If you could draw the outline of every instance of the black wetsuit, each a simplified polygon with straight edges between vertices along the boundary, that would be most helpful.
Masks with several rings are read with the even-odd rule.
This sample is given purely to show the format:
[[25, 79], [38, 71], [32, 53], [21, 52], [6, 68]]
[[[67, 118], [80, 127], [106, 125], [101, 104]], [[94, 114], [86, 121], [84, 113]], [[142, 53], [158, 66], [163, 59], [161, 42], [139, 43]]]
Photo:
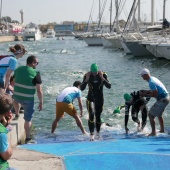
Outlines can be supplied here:
[[[104, 99], [103, 96], [103, 86], [107, 87], [109, 90], [111, 87], [111, 85], [107, 79], [107, 77], [106, 73], [103, 73], [103, 77], [107, 80], [102, 82], [101, 78], [100, 77], [98, 73], [96, 76], [95, 76], [91, 74], [88, 82], [85, 82], [86, 78], [86, 74], [84, 77], [83, 81], [81, 85], [81, 90], [83, 91], [86, 87], [87, 83], [89, 87], [86, 104], [89, 115], [88, 125], [89, 127], [90, 132], [93, 136], [94, 132], [94, 129], [96, 124], [96, 131], [99, 132], [100, 132], [101, 122], [101, 114], [103, 110]], [[95, 123], [94, 122], [94, 114], [96, 119]]]
[[[125, 102], [125, 127], [127, 127], [129, 116], [129, 112], [131, 105], [132, 107], [131, 112], [132, 120], [137, 123], [140, 124], [140, 122], [138, 116], [139, 111], [141, 110], [142, 118], [142, 130], [145, 127], [147, 119], [148, 111], [148, 109], [146, 105], [147, 103], [150, 99], [150, 97], [145, 98], [140, 96], [139, 91], [135, 92], [135, 91], [129, 95], [133, 96], [132, 97], [132, 100], [131, 100], [127, 102]], [[143, 106], [142, 108], [140, 107]]]

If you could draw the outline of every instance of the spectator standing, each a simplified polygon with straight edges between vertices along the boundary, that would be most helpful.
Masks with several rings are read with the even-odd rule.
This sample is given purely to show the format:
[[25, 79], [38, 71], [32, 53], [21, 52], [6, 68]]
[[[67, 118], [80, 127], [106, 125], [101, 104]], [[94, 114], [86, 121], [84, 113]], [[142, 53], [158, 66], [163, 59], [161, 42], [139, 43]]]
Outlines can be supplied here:
[[25, 121], [24, 126], [26, 134], [26, 138], [25, 142], [28, 143], [35, 143], [35, 141], [31, 139], [31, 134], [32, 119], [34, 112], [34, 95], [37, 90], [37, 93], [39, 101], [39, 105], [38, 107], [39, 111], [41, 111], [43, 107], [43, 98], [42, 85], [41, 87], [42, 82], [40, 74], [36, 69], [36, 67], [38, 64], [38, 58], [32, 55], [27, 58], [27, 62], [26, 66], [21, 66], [16, 69], [14, 73], [14, 79], [15, 83], [14, 88], [14, 106], [16, 114], [17, 115], [19, 115], [19, 111], [20, 107], [19, 104], [21, 104], [24, 110], [24, 119]]
[[160, 126], [160, 133], [164, 133], [164, 124], [163, 113], [166, 107], [169, 103], [169, 93], [161, 81], [157, 79], [157, 78], [150, 75], [150, 71], [146, 68], [143, 68], [140, 73], [141, 77], [149, 83], [150, 90], [144, 90], [140, 92], [140, 95], [146, 97], [152, 97], [156, 98], [156, 101], [152, 107], [150, 108], [149, 113], [149, 117], [152, 131], [151, 132], [148, 136], [156, 136], [155, 118], [156, 117], [158, 117], [159, 122]]
[[9, 48], [9, 51], [13, 54], [9, 55], [1, 55], [0, 58], [0, 92], [6, 91], [7, 88], [9, 84], [10, 80], [10, 78], [13, 72], [16, 68], [17, 64], [17, 59], [22, 58], [27, 51], [26, 51], [24, 46], [20, 44], [16, 44], [16, 45]]

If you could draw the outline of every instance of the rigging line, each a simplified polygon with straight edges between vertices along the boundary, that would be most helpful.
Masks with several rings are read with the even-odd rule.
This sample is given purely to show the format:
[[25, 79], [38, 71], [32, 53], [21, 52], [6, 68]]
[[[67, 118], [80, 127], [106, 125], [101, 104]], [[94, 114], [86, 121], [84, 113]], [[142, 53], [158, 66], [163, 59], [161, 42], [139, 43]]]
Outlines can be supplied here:
[[[96, 2], [97, 1], [93, 0], [93, 2], [90, 14], [88, 24], [88, 26], [90, 22], [94, 25], [96, 24], [93, 22], [93, 18], [92, 17], [95, 9], [96, 3]], [[96, 20], [96, 22], [97, 22], [97, 21]], [[87, 31], [88, 31], [88, 30], [87, 29]]]
[[161, 66], [157, 69], [154, 70], [150, 73], [152, 73], [158, 70], [158, 69], [167, 65], [170, 64], [170, 62], [167, 63]]
[[120, 16], [121, 12], [122, 12], [123, 8], [125, 5], [125, 0], [124, 2], [120, 1], [118, 5], [118, 14], [116, 15]]
[[124, 0], [124, 2], [120, 1], [119, 5], [120, 7], [118, 9], [120, 8], [120, 10], [118, 15], [119, 17], [122, 11], [124, 6], [125, 6], [125, 2], [127, 1]]
[[99, 18], [100, 21], [100, 23], [104, 12], [104, 10], [106, 6], [107, 0], [103, 1], [105, 2], [102, 2], [102, 10], [101, 10]]

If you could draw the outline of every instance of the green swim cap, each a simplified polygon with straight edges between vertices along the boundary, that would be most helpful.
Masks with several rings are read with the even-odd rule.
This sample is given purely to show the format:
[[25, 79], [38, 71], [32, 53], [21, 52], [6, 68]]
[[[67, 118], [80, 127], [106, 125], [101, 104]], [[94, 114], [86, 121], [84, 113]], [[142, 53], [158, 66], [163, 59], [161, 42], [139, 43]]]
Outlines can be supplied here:
[[98, 72], [98, 67], [96, 63], [95, 63], [91, 65], [90, 71], [93, 72]]
[[120, 109], [118, 108], [114, 110], [113, 113], [120, 113]]
[[132, 96], [127, 93], [125, 93], [124, 96], [125, 101], [127, 101], [131, 100]]

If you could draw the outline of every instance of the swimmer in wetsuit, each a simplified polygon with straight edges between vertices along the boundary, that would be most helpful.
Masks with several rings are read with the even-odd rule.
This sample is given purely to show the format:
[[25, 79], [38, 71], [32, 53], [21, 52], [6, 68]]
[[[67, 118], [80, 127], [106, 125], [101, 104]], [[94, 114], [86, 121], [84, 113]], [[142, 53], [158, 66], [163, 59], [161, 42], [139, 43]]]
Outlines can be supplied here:
[[[89, 115], [88, 124], [90, 132], [90, 140], [93, 141], [94, 139], [94, 129], [96, 126], [97, 136], [100, 137], [100, 133], [99, 135], [101, 124], [101, 114], [103, 110], [104, 99], [103, 94], [103, 86], [107, 87], [109, 90], [111, 87], [111, 85], [108, 80], [107, 77], [106, 73], [102, 72], [103, 71], [98, 71], [98, 67], [97, 64], [92, 64], [90, 70], [90, 72], [87, 72], [84, 77], [83, 81], [80, 87], [81, 90], [83, 91], [86, 87], [88, 84], [89, 89], [87, 97], [86, 104]], [[94, 119], [95, 117], [95, 121]]]
[[[141, 126], [141, 130], [143, 130], [146, 124], [148, 112], [148, 109], [146, 105], [150, 99], [150, 97], [146, 97], [146, 100], [145, 98], [140, 96], [140, 91], [135, 91], [130, 94], [130, 95], [126, 93], [124, 94], [125, 104], [125, 130], [127, 135], [129, 130], [127, 127], [129, 116], [129, 112], [131, 105], [132, 107], [131, 112], [132, 120], [138, 124], [138, 129], [140, 128], [140, 124]], [[139, 111], [141, 111], [142, 117], [142, 123], [141, 125], [140, 123], [140, 119], [139, 121], [138, 115]]]

